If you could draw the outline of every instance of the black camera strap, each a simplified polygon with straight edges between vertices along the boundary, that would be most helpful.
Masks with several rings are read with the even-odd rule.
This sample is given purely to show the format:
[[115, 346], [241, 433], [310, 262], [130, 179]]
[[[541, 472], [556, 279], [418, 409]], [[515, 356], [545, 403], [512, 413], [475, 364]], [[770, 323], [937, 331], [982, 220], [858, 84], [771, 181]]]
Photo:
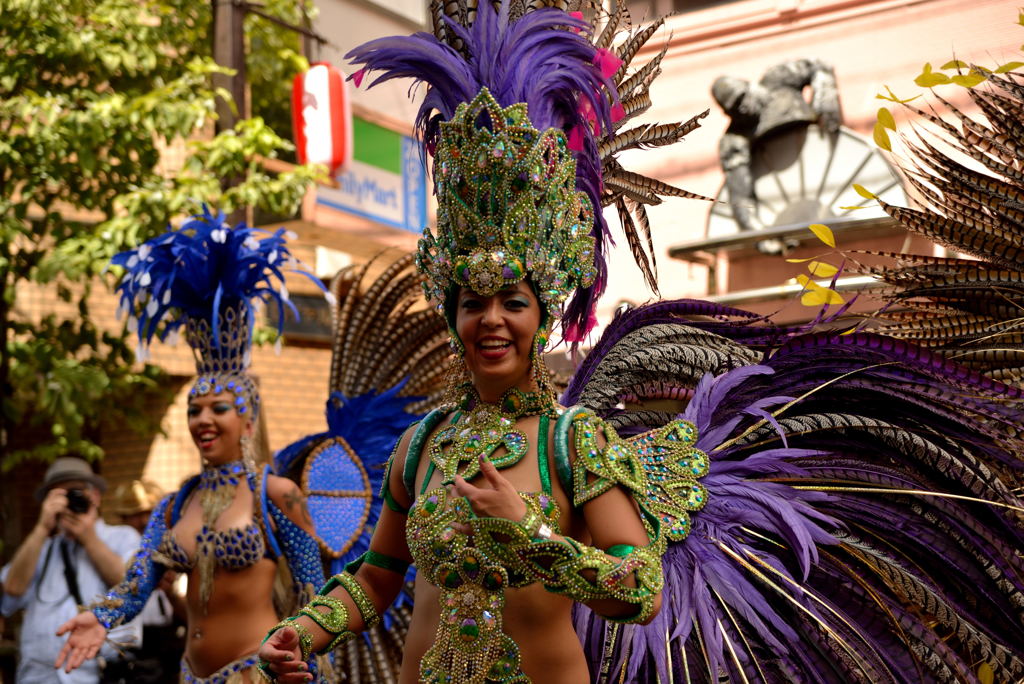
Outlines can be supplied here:
[[59, 546], [64, 568], [64, 576], [67, 583], [70, 594], [74, 599], [77, 606], [83, 606], [83, 601], [81, 595], [76, 571], [72, 562], [67, 539], [60, 539], [55, 541]]

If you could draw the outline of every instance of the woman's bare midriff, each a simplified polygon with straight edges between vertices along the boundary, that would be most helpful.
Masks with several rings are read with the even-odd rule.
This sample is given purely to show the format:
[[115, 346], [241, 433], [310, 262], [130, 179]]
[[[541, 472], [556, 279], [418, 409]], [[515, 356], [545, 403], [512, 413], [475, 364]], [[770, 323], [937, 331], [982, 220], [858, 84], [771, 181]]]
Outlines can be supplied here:
[[[503, 620], [505, 633], [518, 644], [525, 674], [538, 684], [576, 684], [589, 681], [588, 667], [571, 621], [572, 600], [549, 592], [537, 583], [523, 588], [507, 590]], [[418, 681], [419, 663], [434, 641], [439, 616], [438, 589], [421, 578], [417, 578], [415, 607], [404, 653], [400, 684], [414, 684]]]
[[194, 675], [202, 677], [208, 676], [233, 661], [255, 652], [269, 629], [278, 622], [272, 599], [277, 564], [269, 559], [263, 559], [251, 567], [240, 570], [217, 569], [214, 573], [212, 594], [204, 612], [199, 600], [199, 573], [195, 569], [190, 573], [187, 593], [188, 623], [188, 637], [185, 654]]

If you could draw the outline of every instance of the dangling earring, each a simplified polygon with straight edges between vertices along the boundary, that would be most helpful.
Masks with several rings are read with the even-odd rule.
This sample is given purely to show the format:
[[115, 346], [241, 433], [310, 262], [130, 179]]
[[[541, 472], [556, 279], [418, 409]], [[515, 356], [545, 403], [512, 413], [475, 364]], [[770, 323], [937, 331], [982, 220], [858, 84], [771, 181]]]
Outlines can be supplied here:
[[472, 381], [465, 360], [465, 349], [454, 330], [449, 329], [452, 356], [450, 360], [446, 374], [446, 387], [444, 397], [444, 402], [454, 408], [462, 404], [467, 396], [467, 385], [472, 388]]
[[247, 434], [243, 434], [240, 438], [240, 444], [243, 463], [246, 469], [251, 472], [256, 472], [256, 458], [255, 448], [252, 437]]
[[557, 402], [557, 395], [551, 381], [551, 374], [544, 360], [543, 352], [548, 340], [548, 327], [543, 327], [535, 334], [531, 351], [531, 373], [537, 391], [544, 399], [545, 403], [552, 405]]
[[444, 395], [444, 403], [449, 405], [453, 408], [461, 405], [468, 395], [472, 382], [462, 354], [456, 353], [451, 358], [446, 374], [446, 387]]

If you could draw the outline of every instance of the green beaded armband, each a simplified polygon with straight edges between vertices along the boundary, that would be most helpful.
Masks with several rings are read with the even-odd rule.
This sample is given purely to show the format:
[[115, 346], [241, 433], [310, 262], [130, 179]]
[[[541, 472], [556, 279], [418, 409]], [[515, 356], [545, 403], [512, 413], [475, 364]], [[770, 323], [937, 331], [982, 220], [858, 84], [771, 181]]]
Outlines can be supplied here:
[[286, 627], [291, 627], [297, 632], [299, 639], [300, 653], [303, 661], [309, 661], [311, 657], [313, 642], [313, 635], [306, 627], [297, 621], [297, 615], [283, 620], [269, 630], [263, 640], [263, 644], [276, 632]]
[[332, 577], [330, 581], [318, 592], [322, 596], [327, 594], [339, 585], [345, 589], [356, 605], [364, 622], [364, 629], [369, 629], [375, 626], [380, 622], [380, 618], [373, 603], [369, 598], [361, 585], [353, 575], [347, 572], [343, 572]]
[[[319, 654], [334, 650], [335, 646], [348, 640], [355, 636], [348, 628], [348, 608], [341, 600], [331, 596], [316, 596], [298, 613], [308, 617], [326, 632], [334, 637], [330, 644], [316, 653]], [[317, 610], [318, 606], [328, 608], [328, 612]]]
[[368, 565], [404, 575], [410, 564], [409, 562], [389, 555], [376, 552], [377, 551], [369, 550], [363, 556], [364, 562]]
[[[655, 599], [663, 585], [661, 555], [657, 546], [629, 548], [626, 544], [612, 548], [619, 553], [628, 550], [621, 558], [610, 559], [606, 552], [565, 537], [558, 541], [536, 541], [523, 524], [500, 518], [478, 518], [471, 522], [477, 547], [487, 556], [513, 572], [542, 583], [548, 590], [582, 602], [610, 598], [637, 605], [636, 612], [624, 618], [606, 618], [613, 621], [628, 622], [643, 622], [653, 613]], [[626, 580], [632, 576], [635, 586], [629, 586]]]
[[364, 563], [368, 565], [390, 571], [400, 575], [404, 575], [410, 565], [409, 562], [389, 555], [376, 552], [372, 550], [368, 550], [345, 566], [345, 572], [354, 575]]

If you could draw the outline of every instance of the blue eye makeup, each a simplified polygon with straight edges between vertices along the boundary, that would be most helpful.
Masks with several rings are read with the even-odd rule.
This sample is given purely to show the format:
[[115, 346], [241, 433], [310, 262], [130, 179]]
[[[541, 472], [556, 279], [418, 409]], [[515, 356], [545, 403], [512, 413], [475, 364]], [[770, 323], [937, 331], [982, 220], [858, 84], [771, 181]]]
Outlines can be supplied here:
[[513, 309], [522, 309], [530, 307], [530, 302], [524, 297], [518, 296], [516, 297], [511, 297], [505, 301], [505, 307]]

